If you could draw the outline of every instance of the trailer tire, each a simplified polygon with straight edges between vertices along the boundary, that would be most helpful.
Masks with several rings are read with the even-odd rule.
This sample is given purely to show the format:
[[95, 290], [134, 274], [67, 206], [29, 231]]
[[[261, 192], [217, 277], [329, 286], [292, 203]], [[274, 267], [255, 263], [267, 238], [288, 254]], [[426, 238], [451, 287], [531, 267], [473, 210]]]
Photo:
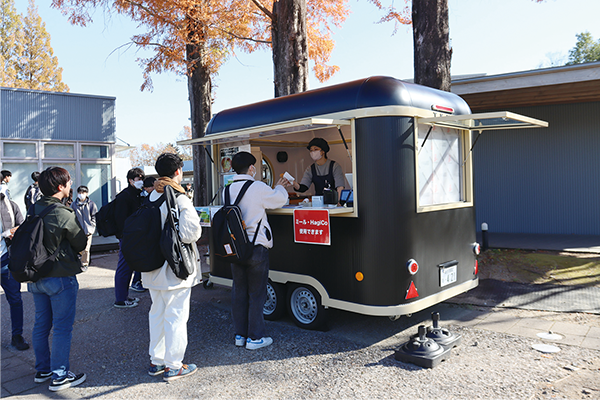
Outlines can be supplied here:
[[288, 309], [289, 313], [296, 325], [304, 329], [313, 330], [317, 330], [324, 329], [326, 320], [326, 314], [327, 310], [321, 305], [321, 297], [317, 291], [312, 287], [308, 285], [292, 285], [288, 291]]
[[284, 285], [277, 283], [273, 283], [270, 279], [267, 284], [267, 297], [263, 309], [263, 315], [266, 320], [277, 320], [281, 318], [285, 312], [286, 308], [286, 296], [285, 289]]

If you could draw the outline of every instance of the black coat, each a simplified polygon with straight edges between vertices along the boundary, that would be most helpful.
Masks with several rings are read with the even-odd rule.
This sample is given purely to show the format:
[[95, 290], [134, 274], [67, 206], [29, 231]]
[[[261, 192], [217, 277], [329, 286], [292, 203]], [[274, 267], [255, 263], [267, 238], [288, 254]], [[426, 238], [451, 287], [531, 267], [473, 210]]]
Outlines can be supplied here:
[[120, 239], [122, 236], [125, 220], [137, 210], [142, 203], [142, 198], [140, 195], [141, 191], [130, 184], [129, 186], [118, 194], [115, 199], [115, 220], [117, 227], [116, 237]]

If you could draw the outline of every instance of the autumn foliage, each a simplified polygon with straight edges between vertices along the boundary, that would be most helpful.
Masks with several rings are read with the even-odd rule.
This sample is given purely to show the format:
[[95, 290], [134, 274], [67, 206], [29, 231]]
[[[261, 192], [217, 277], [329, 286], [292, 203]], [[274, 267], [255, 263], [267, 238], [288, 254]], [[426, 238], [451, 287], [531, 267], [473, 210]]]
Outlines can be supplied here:
[[[103, 8], [106, 12], [124, 15], [136, 22], [146, 31], [130, 38], [132, 43], [142, 49], [151, 50], [152, 56], [137, 58], [138, 62], [143, 69], [144, 82], [141, 89], [152, 89], [151, 74], [171, 71], [180, 74], [188, 74], [191, 68], [196, 68], [186, 61], [186, 43], [204, 43], [207, 53], [202, 56], [203, 67], [215, 75], [221, 65], [238, 50], [246, 52], [250, 52], [270, 45], [270, 16], [263, 11], [272, 9], [273, 0], [267, 0], [262, 3], [256, 0], [53, 0], [51, 5], [67, 15], [71, 23], [84, 26], [91, 22], [93, 11], [97, 8]], [[313, 70], [318, 79], [323, 81], [329, 78], [339, 67], [328, 64], [334, 44], [331, 34], [333, 26], [340, 26], [348, 14], [347, 0], [307, 0], [307, 13], [309, 36], [309, 56], [314, 64]]]

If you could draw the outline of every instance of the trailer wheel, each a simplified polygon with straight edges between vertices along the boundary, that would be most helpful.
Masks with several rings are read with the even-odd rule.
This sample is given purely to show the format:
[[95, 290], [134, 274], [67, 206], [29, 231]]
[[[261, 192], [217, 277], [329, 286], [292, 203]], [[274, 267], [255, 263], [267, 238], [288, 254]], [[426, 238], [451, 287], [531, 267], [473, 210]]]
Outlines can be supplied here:
[[307, 285], [295, 285], [290, 288], [288, 299], [288, 307], [290, 315], [298, 327], [311, 330], [322, 329], [326, 320], [326, 310], [321, 303], [321, 297], [315, 289]]
[[286, 309], [285, 304], [286, 300], [285, 297], [285, 288], [282, 284], [274, 283], [269, 280], [267, 284], [267, 297], [263, 309], [263, 314], [265, 319], [270, 320], [276, 320], [282, 317]]

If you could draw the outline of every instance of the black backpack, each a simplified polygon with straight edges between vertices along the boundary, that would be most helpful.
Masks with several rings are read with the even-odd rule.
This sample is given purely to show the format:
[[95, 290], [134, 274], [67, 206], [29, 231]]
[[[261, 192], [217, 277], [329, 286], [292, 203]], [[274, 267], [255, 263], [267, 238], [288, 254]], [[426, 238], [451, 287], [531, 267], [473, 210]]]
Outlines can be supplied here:
[[223, 259], [228, 262], [243, 265], [249, 260], [253, 253], [254, 245], [262, 220], [258, 224], [253, 240], [250, 241], [246, 231], [246, 226], [243, 220], [241, 210], [238, 205], [245, 193], [253, 182], [249, 180], [244, 183], [234, 203], [231, 205], [229, 192], [230, 184], [225, 189], [225, 204], [215, 213], [212, 223], [212, 228], [214, 232], [215, 255]]
[[51, 270], [59, 250], [60, 246], [51, 254], [48, 252], [43, 243], [44, 231], [44, 225], [43, 218], [51, 211], [58, 207], [58, 204], [53, 204], [48, 206], [37, 215], [34, 215], [33, 211], [34, 205], [31, 206], [29, 213], [26, 219], [15, 232], [9, 248], [10, 254], [9, 269], [13, 278], [19, 282], [35, 282], [41, 278], [45, 277]]
[[164, 264], [165, 260], [159, 244], [162, 232], [160, 207], [165, 201], [164, 195], [154, 202], [145, 201], [139, 209], [125, 220], [121, 241], [121, 251], [130, 269], [134, 271], [143, 272], [149, 272], [158, 269]]
[[115, 199], [107, 204], [101, 207], [97, 213], [95, 214], [96, 218], [96, 227], [99, 234], [104, 237], [114, 236], [117, 232], [117, 226], [115, 218]]

